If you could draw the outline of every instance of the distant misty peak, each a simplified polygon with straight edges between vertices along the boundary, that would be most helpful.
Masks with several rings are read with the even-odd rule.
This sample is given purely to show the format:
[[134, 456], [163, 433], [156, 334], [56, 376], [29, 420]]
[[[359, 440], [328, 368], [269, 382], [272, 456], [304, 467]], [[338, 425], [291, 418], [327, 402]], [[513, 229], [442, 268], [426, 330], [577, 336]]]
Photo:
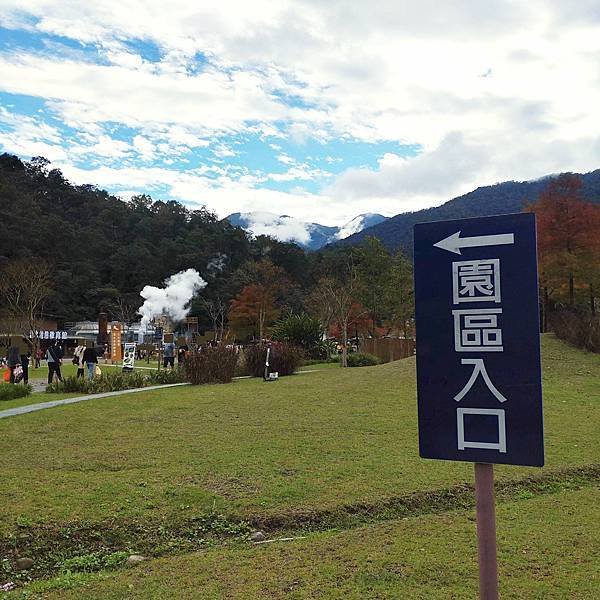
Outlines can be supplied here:
[[234, 213], [228, 216], [227, 220], [232, 224], [240, 227], [256, 235], [268, 235], [283, 241], [292, 241], [310, 250], [316, 250], [330, 243], [343, 239], [348, 236], [359, 232], [363, 229], [380, 223], [386, 219], [383, 215], [372, 213], [365, 213], [356, 217], [339, 227], [322, 225], [317, 223], [308, 222], [286, 215], [280, 215], [264, 211], [255, 211], [242, 213]]
[[336, 239], [340, 240], [359, 232], [369, 227], [379, 224], [387, 218], [382, 215], [377, 213], [364, 213], [356, 217], [349, 221], [340, 228], [336, 236]]

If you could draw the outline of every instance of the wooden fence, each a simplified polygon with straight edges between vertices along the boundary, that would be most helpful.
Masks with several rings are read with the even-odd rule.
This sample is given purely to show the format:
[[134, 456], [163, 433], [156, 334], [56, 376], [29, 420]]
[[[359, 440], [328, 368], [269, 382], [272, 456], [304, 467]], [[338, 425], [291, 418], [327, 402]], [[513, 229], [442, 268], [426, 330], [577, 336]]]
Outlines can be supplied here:
[[415, 348], [415, 341], [410, 339], [384, 338], [373, 338], [361, 340], [360, 351], [375, 355], [384, 363], [413, 356]]

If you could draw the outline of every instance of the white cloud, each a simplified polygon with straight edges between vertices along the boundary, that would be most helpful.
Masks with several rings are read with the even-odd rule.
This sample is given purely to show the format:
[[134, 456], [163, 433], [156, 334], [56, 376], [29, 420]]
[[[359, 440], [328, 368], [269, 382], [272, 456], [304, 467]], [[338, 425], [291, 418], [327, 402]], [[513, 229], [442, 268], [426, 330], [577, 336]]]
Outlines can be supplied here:
[[[6, 26], [48, 32], [97, 45], [107, 64], [92, 64], [81, 58], [17, 51], [0, 53], [0, 91], [41, 97], [57, 117], [89, 137], [70, 148], [57, 138], [37, 136], [20, 123], [21, 136], [12, 129], [1, 134], [0, 143], [13, 152], [43, 154], [61, 162], [76, 178], [90, 177], [125, 187], [165, 185], [179, 200], [206, 202], [221, 213], [276, 206], [293, 215], [318, 214], [331, 222], [363, 212], [365, 202], [385, 215], [439, 203], [474, 187], [506, 179], [532, 178], [560, 170], [583, 171], [599, 167], [600, 93], [600, 12], [597, 1], [532, 0], [528, 2], [457, 0], [452, 2], [392, 0], [377, 3], [267, 0], [245, 3], [228, 0], [209, 5], [173, 0], [168, 6], [156, 0], [137, 5], [101, 0], [86, 3], [73, 0], [3, 0], [0, 17]], [[413, 159], [384, 154], [375, 170], [353, 169], [341, 174], [322, 194], [286, 193], [259, 187], [266, 181], [304, 181], [323, 177], [323, 172], [290, 162], [287, 173], [266, 176], [255, 172], [233, 174], [225, 160], [235, 151], [221, 139], [236, 131], [258, 135], [283, 157], [281, 138], [298, 145], [347, 138], [373, 142], [392, 140], [418, 145], [423, 151]], [[198, 171], [155, 170], [129, 165], [120, 169], [76, 171], [70, 161], [85, 150], [104, 157], [149, 160], [156, 155], [184, 158], [191, 149], [208, 146], [223, 161], [217, 181]], [[123, 124], [138, 130], [128, 147], [106, 139], [108, 123]], [[150, 64], [124, 43], [130, 39], [155, 44], [162, 60]], [[197, 51], [208, 59], [201, 69], [194, 68]], [[300, 100], [286, 105], [285, 96]]]
[[255, 235], [268, 235], [276, 238], [282, 241], [295, 241], [306, 245], [310, 240], [310, 234], [308, 224], [292, 217], [282, 216], [267, 212], [251, 212], [241, 216], [249, 219], [247, 228]]
[[155, 148], [153, 143], [147, 138], [141, 135], [136, 135], [133, 140], [133, 145], [138, 152], [143, 161], [150, 161], [154, 159], [155, 155]]

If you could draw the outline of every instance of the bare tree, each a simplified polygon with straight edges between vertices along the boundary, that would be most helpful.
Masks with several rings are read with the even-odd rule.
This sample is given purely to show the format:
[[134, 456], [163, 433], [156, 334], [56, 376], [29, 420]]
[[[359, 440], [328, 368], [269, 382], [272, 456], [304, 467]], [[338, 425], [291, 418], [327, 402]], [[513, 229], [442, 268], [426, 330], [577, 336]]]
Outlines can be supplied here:
[[0, 274], [0, 301], [7, 319], [11, 322], [15, 333], [20, 333], [37, 349], [39, 341], [38, 334], [45, 304], [51, 293], [49, 267], [47, 263], [41, 260], [19, 259], [11, 262], [5, 266]]
[[136, 317], [139, 304], [131, 301], [127, 298], [123, 296], [118, 296], [114, 302], [110, 306], [110, 312], [117, 317], [119, 321], [129, 326], [133, 320], [134, 321]]
[[317, 294], [322, 300], [321, 304], [324, 314], [329, 310], [333, 320], [337, 321], [340, 327], [342, 335], [342, 357], [341, 367], [347, 367], [347, 361], [348, 327], [353, 308], [356, 302], [356, 298], [357, 277], [355, 269], [350, 265], [349, 276], [345, 281], [341, 281], [333, 277], [326, 277], [321, 279], [317, 285]]
[[209, 300], [205, 298], [201, 299], [203, 306], [213, 323], [214, 339], [220, 341], [223, 339], [225, 317], [227, 313], [227, 306], [223, 301], [219, 295], [215, 300]]

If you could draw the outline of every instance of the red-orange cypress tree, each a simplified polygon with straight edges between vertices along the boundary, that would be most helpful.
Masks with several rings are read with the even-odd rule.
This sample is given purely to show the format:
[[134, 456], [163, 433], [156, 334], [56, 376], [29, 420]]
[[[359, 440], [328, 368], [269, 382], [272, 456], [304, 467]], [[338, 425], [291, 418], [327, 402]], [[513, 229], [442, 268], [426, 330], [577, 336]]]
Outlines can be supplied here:
[[543, 289], [545, 307], [553, 293], [559, 296], [565, 291], [570, 306], [575, 305], [575, 288], [589, 286], [591, 311], [594, 311], [594, 300], [596, 292], [594, 286], [599, 278], [600, 260], [600, 206], [584, 201], [581, 196], [582, 183], [580, 177], [572, 174], [564, 174], [551, 181], [539, 198], [528, 210], [536, 214], [540, 273], [540, 282]]

